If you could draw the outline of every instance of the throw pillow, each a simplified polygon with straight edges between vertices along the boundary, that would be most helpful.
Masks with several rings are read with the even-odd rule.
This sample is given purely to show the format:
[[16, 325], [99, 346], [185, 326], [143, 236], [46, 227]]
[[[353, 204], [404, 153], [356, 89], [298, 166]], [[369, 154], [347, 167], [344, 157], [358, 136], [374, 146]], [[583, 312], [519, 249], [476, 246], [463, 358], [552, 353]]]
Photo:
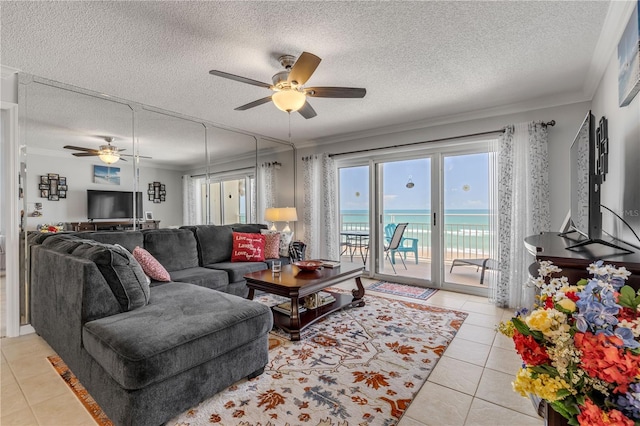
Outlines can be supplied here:
[[137, 246], [136, 246], [133, 252], [133, 256], [140, 264], [145, 274], [156, 281], [169, 282], [171, 281], [170, 275], [164, 267], [146, 250]]
[[293, 239], [293, 232], [285, 233], [287, 232], [280, 232], [280, 257], [288, 257], [289, 255], [289, 247]]
[[245, 233], [233, 232], [233, 246], [231, 260], [233, 262], [260, 262], [265, 260], [264, 252], [265, 244], [265, 236], [261, 234], [251, 233]]
[[84, 258], [94, 262], [107, 282], [123, 311], [129, 311], [144, 306], [149, 302], [150, 292], [143, 270], [140, 265], [131, 254], [121, 246], [100, 243], [93, 241], [85, 240], [82, 244], [72, 251], [72, 255]]
[[264, 235], [275, 234], [279, 234], [280, 238], [279, 247], [279, 257], [289, 257], [289, 246], [293, 238], [293, 232], [286, 233], [281, 231], [275, 231], [266, 229], [262, 229], [260, 232]]
[[280, 242], [280, 233], [273, 233], [264, 235], [265, 239], [265, 247], [264, 252], [265, 259], [275, 259], [279, 258], [280, 246], [279, 248]]

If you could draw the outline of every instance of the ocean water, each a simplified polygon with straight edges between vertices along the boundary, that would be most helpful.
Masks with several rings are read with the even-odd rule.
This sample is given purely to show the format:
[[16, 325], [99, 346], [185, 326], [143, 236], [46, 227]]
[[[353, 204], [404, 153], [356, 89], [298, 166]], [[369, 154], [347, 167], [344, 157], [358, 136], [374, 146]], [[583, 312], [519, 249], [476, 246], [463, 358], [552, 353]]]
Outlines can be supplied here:
[[[484, 256], [489, 250], [490, 231], [489, 226], [489, 209], [451, 209], [444, 212], [444, 249], [450, 255], [456, 257], [469, 257]], [[427, 257], [431, 247], [431, 223], [432, 215], [430, 210], [390, 210], [384, 212], [383, 223], [386, 225], [390, 223], [410, 223], [405, 231], [404, 237], [414, 238], [418, 239], [418, 248]], [[367, 210], [341, 210], [342, 230], [369, 230], [369, 218]]]

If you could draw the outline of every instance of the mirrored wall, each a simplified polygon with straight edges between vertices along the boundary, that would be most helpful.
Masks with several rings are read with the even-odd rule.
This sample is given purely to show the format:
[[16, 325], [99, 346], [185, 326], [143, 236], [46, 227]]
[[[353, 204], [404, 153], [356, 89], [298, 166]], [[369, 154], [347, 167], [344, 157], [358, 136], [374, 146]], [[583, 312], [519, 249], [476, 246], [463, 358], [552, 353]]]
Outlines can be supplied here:
[[[21, 214], [20, 305], [21, 324], [29, 324], [28, 235], [38, 232], [69, 232], [103, 230], [130, 230], [173, 227], [197, 224], [219, 224], [261, 222], [264, 205], [259, 194], [264, 186], [260, 179], [259, 166], [265, 164], [279, 164], [275, 179], [279, 186], [276, 199], [270, 202], [278, 206], [293, 205], [295, 188], [295, 153], [291, 144], [228, 128], [196, 118], [26, 74], [20, 74], [19, 83], [21, 165], [19, 210]], [[117, 161], [104, 155], [104, 148], [116, 154]], [[120, 206], [114, 210], [104, 206], [114, 203]]]

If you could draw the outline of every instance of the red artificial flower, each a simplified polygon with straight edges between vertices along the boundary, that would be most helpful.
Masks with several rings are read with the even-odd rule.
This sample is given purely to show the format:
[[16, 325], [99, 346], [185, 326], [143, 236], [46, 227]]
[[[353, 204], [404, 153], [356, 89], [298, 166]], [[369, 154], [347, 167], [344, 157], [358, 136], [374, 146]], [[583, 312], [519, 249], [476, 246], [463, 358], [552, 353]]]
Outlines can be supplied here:
[[577, 302], [579, 299], [579, 297], [576, 292], [572, 291], [570, 292], [565, 293], [565, 296], [571, 300], [575, 302]]
[[619, 321], [620, 320], [626, 320], [630, 322], [631, 322], [638, 318], [638, 311], [635, 309], [630, 308], [626, 307], [623, 307], [619, 312], [617, 316]]
[[513, 339], [515, 344], [516, 350], [528, 366], [536, 366], [549, 361], [549, 357], [544, 347], [541, 346], [531, 335], [525, 336], [516, 330], [514, 332]]
[[618, 385], [614, 388], [614, 392], [621, 393], [626, 393], [628, 389], [628, 385], [634, 381], [636, 376], [640, 374], [640, 356], [631, 353], [621, 348], [623, 340], [616, 336], [608, 336], [603, 333], [596, 335], [588, 332], [586, 333], [576, 333], [574, 337], [575, 344], [578, 349], [582, 351], [581, 368], [585, 370], [591, 377], [597, 377], [609, 383]]
[[545, 309], [553, 309], [554, 307], [554, 305], [553, 298], [548, 296], [545, 300]]
[[634, 422], [619, 411], [614, 409], [607, 412], [603, 411], [602, 409], [587, 398], [584, 405], [580, 407], [580, 413], [577, 418], [580, 425], [591, 426], [634, 426]]

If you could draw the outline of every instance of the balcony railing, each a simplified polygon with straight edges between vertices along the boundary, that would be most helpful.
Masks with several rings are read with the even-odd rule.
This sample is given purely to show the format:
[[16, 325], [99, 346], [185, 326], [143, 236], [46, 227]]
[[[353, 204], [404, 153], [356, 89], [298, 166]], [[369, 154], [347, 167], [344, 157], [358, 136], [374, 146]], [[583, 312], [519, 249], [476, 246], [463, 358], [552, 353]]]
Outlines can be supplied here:
[[[485, 258], [489, 256], [490, 232], [488, 222], [488, 215], [484, 214], [451, 213], [445, 214], [444, 227], [444, 247], [445, 259]], [[427, 261], [431, 259], [431, 241], [432, 235], [431, 218], [430, 214], [407, 214], [396, 213], [384, 215], [384, 226], [390, 223], [409, 223], [404, 233], [403, 238], [414, 238], [418, 240], [418, 258]], [[368, 216], [363, 214], [361, 222], [355, 214], [351, 213], [347, 215], [341, 215], [341, 231], [355, 230], [360, 231], [369, 231]], [[342, 221], [345, 216], [349, 216], [350, 222]], [[353, 221], [354, 217], [359, 221]], [[421, 219], [416, 222], [416, 218]]]

